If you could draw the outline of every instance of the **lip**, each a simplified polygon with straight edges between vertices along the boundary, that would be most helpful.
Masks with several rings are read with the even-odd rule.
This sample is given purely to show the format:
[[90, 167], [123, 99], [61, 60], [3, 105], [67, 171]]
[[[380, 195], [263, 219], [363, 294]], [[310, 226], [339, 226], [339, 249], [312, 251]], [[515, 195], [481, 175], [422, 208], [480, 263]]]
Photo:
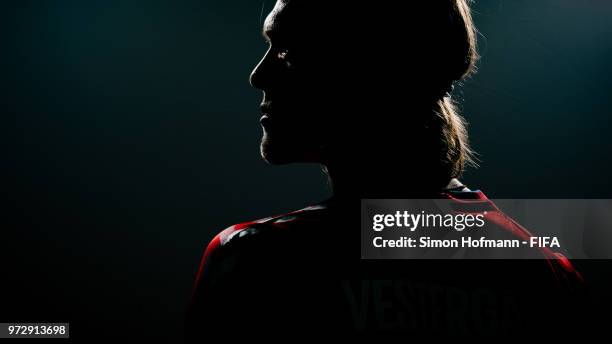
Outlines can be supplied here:
[[259, 107], [262, 114], [268, 114], [270, 113], [272, 109], [272, 105], [270, 101], [268, 100], [266, 100], [261, 103]]
[[270, 116], [267, 114], [263, 114], [260, 119], [260, 123], [264, 126], [268, 125], [270, 122]]

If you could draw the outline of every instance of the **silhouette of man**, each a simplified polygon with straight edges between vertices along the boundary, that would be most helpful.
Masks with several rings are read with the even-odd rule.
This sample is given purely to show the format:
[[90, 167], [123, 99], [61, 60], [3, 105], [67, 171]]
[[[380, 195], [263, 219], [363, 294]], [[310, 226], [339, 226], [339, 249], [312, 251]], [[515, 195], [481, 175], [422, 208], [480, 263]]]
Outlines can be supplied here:
[[[187, 338], [195, 342], [216, 333], [229, 337], [241, 335], [260, 336], [290, 332], [295, 336], [329, 333], [391, 335], [471, 335], [509, 333], [530, 327], [533, 308], [548, 313], [558, 300], [557, 286], [580, 279], [568, 260], [546, 259], [523, 261], [434, 261], [412, 260], [373, 261], [360, 259], [359, 206], [362, 198], [441, 198], [472, 201], [482, 205], [490, 202], [481, 191], [472, 191], [457, 179], [472, 159], [465, 124], [451, 98], [453, 83], [472, 74], [477, 59], [475, 30], [466, 0], [445, 0], [378, 4], [340, 1], [320, 3], [301, 0], [278, 0], [263, 24], [263, 36], [270, 47], [250, 76], [251, 85], [263, 91], [261, 156], [273, 165], [301, 162], [321, 164], [328, 175], [334, 196], [327, 200], [290, 213], [234, 225], [219, 233], [208, 245], [199, 270], [187, 319]], [[501, 224], [499, 230], [513, 232], [513, 227]]]

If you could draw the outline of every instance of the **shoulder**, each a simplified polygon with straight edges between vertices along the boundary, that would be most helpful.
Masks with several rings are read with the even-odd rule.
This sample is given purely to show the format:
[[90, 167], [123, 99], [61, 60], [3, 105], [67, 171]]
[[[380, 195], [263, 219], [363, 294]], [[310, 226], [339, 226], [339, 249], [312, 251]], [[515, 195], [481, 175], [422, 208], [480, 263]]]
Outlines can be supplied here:
[[224, 229], [214, 236], [214, 237], [207, 246], [204, 255], [204, 259], [230, 247], [238, 245], [248, 242], [253, 242], [268, 237], [281, 235], [303, 226], [307, 226], [319, 221], [325, 216], [327, 209], [325, 202], [313, 204], [301, 209], [281, 214], [250, 221], [243, 222], [232, 225]]
[[215, 247], [223, 247], [252, 238], [262, 236], [266, 234], [278, 234], [292, 230], [298, 227], [319, 221], [327, 209], [323, 203], [310, 205], [304, 208], [286, 213], [246, 222], [239, 223], [228, 227], [217, 234], [213, 240]]
[[278, 238], [283, 238], [285, 234], [294, 232], [301, 227], [310, 227], [314, 223], [321, 220], [325, 215], [327, 208], [326, 203], [314, 204], [298, 210], [255, 220], [238, 223], [224, 229], [216, 234], [206, 247], [202, 255], [195, 280], [197, 286], [203, 276], [211, 273], [211, 270], [226, 269], [225, 265], [231, 264], [232, 259], [226, 259], [231, 256], [247, 257], [249, 252], [255, 252], [273, 244]]
[[[480, 190], [473, 191], [456, 191], [444, 193], [443, 197], [453, 201], [460, 210], [468, 212], [473, 211], [483, 212], [488, 224], [493, 224], [492, 228], [496, 228], [499, 234], [505, 234], [511, 237], [523, 240], [528, 240], [534, 236], [531, 231], [526, 228], [504, 212]], [[544, 260], [550, 268], [555, 278], [561, 282], [570, 284], [583, 282], [583, 279], [580, 273], [569, 259], [562, 254], [554, 251], [547, 247], [533, 248], [533, 250], [539, 258]]]

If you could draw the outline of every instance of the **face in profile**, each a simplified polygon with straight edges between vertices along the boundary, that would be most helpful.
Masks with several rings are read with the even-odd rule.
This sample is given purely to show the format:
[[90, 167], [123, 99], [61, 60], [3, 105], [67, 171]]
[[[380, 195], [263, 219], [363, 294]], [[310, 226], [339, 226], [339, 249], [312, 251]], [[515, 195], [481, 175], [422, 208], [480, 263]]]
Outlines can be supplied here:
[[296, 162], [321, 162], [320, 149], [324, 146], [327, 134], [325, 132], [325, 79], [322, 66], [326, 63], [321, 57], [326, 52], [320, 51], [314, 39], [307, 37], [308, 33], [299, 28], [300, 22], [300, 5], [293, 2], [278, 1], [266, 19], [263, 26], [263, 36], [269, 47], [262, 59], [251, 73], [250, 82], [252, 86], [263, 91], [263, 97], [261, 105], [261, 125], [264, 130], [260, 148], [262, 156], [268, 163], [277, 164]]

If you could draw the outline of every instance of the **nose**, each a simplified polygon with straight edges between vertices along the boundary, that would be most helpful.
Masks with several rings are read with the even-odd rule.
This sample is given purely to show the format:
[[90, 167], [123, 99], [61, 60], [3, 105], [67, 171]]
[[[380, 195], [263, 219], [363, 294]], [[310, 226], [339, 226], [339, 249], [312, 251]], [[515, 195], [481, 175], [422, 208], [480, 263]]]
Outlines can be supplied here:
[[271, 48], [266, 53], [250, 74], [249, 81], [252, 87], [262, 90], [267, 87], [269, 82], [271, 71], [269, 57]]

